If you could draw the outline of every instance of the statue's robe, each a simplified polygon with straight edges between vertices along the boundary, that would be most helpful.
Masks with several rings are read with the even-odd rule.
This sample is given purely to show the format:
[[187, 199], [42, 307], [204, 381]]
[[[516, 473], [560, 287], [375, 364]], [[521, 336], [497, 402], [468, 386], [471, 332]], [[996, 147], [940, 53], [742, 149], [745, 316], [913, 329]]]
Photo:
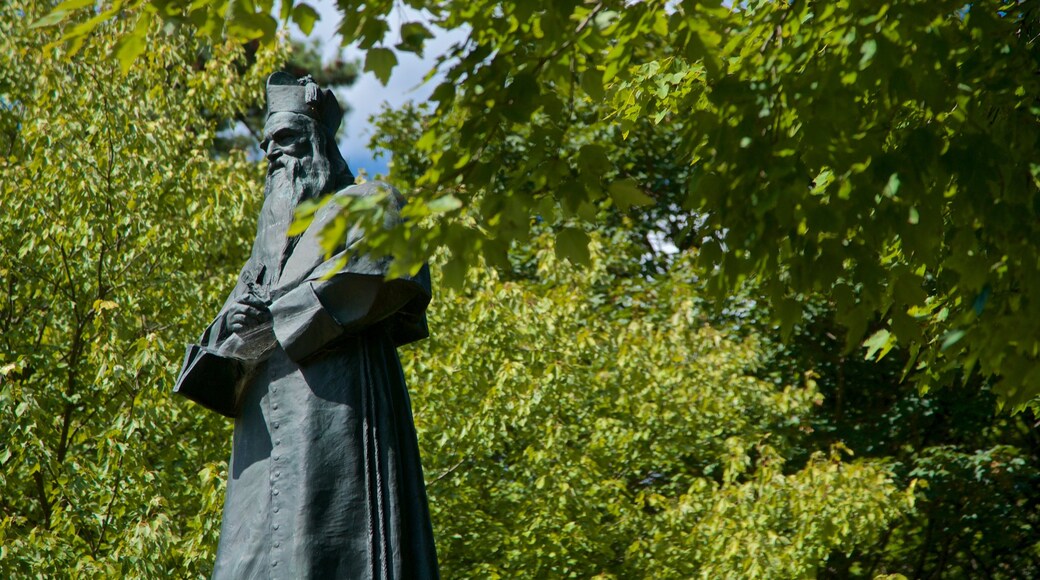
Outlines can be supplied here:
[[[424, 311], [431, 297], [429, 273], [425, 266], [416, 276], [385, 281], [389, 262], [351, 254], [351, 248], [363, 237], [359, 229], [350, 230], [340, 251], [327, 261], [318, 234], [334, 214], [335, 203], [323, 207], [303, 235], [287, 241], [285, 234], [296, 201], [270, 194], [262, 209], [253, 251], [230, 298], [198, 344], [190, 348], [177, 388], [206, 405], [223, 397], [222, 406], [208, 405], [235, 418], [234, 438], [214, 579], [418, 579], [439, 577], [413, 418], [396, 347], [428, 336]], [[224, 316], [230, 306], [248, 292], [269, 298], [273, 329], [260, 329], [271, 344], [230, 333]], [[348, 187], [335, 195], [355, 196], [384, 195], [388, 226], [399, 220], [400, 195], [384, 184], [370, 183]], [[197, 393], [201, 389], [225, 393], [217, 397]], [[230, 383], [237, 382], [238, 401], [228, 398], [236, 391]]]

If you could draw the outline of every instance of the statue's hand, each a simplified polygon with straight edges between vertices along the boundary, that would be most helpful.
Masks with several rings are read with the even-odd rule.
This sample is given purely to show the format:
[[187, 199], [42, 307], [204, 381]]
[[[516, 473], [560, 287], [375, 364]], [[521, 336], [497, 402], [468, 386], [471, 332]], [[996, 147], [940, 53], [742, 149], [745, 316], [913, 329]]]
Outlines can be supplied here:
[[229, 330], [234, 333], [241, 333], [245, 330], [261, 325], [271, 320], [271, 314], [266, 302], [251, 294], [247, 294], [241, 298], [229, 308], [226, 317]]

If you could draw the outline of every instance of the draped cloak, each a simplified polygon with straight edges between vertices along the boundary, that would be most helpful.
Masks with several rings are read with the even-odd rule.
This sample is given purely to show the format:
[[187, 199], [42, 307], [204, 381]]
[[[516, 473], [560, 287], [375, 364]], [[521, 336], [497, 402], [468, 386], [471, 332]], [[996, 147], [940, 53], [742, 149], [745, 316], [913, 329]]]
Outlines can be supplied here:
[[[318, 233], [334, 216], [335, 202], [325, 205], [305, 232], [294, 239], [285, 237], [295, 204], [286, 194], [270, 194], [264, 204], [252, 253], [224, 307], [196, 345], [190, 346], [177, 388], [184, 392], [192, 384], [229, 389], [228, 382], [238, 382], [238, 404], [217, 410], [236, 417], [222, 525], [213, 579], [422, 579], [439, 577], [413, 418], [396, 347], [428, 336], [424, 311], [431, 298], [429, 271], [425, 266], [416, 276], [385, 281], [389, 262], [350, 252], [364, 233], [354, 227], [331, 259], [326, 260]], [[243, 339], [226, 328], [225, 312], [247, 292], [268, 299], [274, 340], [256, 360], [235, 360]], [[372, 182], [343, 189], [337, 196], [383, 195], [387, 226], [400, 221], [401, 196], [387, 185]], [[190, 396], [208, 406], [206, 396]]]

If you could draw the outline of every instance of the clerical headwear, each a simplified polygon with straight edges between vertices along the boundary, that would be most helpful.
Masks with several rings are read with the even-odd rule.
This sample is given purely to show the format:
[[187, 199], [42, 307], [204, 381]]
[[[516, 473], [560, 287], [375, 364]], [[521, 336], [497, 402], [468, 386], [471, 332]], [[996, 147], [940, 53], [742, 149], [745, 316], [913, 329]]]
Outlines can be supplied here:
[[319, 87], [309, 75], [299, 80], [287, 72], [275, 72], [267, 80], [267, 95], [268, 109], [267, 116], [279, 112], [293, 112], [309, 116], [316, 121], [330, 139], [334, 139], [342, 120], [343, 113], [333, 92]]

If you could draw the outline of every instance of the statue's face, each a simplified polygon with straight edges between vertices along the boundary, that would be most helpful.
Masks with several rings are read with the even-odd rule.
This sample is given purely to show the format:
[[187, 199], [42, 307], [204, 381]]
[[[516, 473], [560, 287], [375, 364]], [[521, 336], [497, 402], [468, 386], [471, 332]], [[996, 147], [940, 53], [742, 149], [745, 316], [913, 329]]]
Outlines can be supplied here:
[[266, 156], [272, 169], [283, 166], [285, 162], [284, 155], [298, 160], [304, 160], [314, 156], [314, 148], [310, 138], [312, 128], [307, 123], [314, 123], [308, 117], [294, 113], [280, 112], [271, 115], [265, 124], [263, 139], [260, 145]]
[[265, 185], [265, 195], [287, 196], [296, 203], [303, 199], [316, 197], [323, 194], [331, 176], [330, 164], [323, 150], [315, 121], [304, 115], [286, 112], [271, 114], [267, 120], [261, 145], [269, 162], [267, 179]]

